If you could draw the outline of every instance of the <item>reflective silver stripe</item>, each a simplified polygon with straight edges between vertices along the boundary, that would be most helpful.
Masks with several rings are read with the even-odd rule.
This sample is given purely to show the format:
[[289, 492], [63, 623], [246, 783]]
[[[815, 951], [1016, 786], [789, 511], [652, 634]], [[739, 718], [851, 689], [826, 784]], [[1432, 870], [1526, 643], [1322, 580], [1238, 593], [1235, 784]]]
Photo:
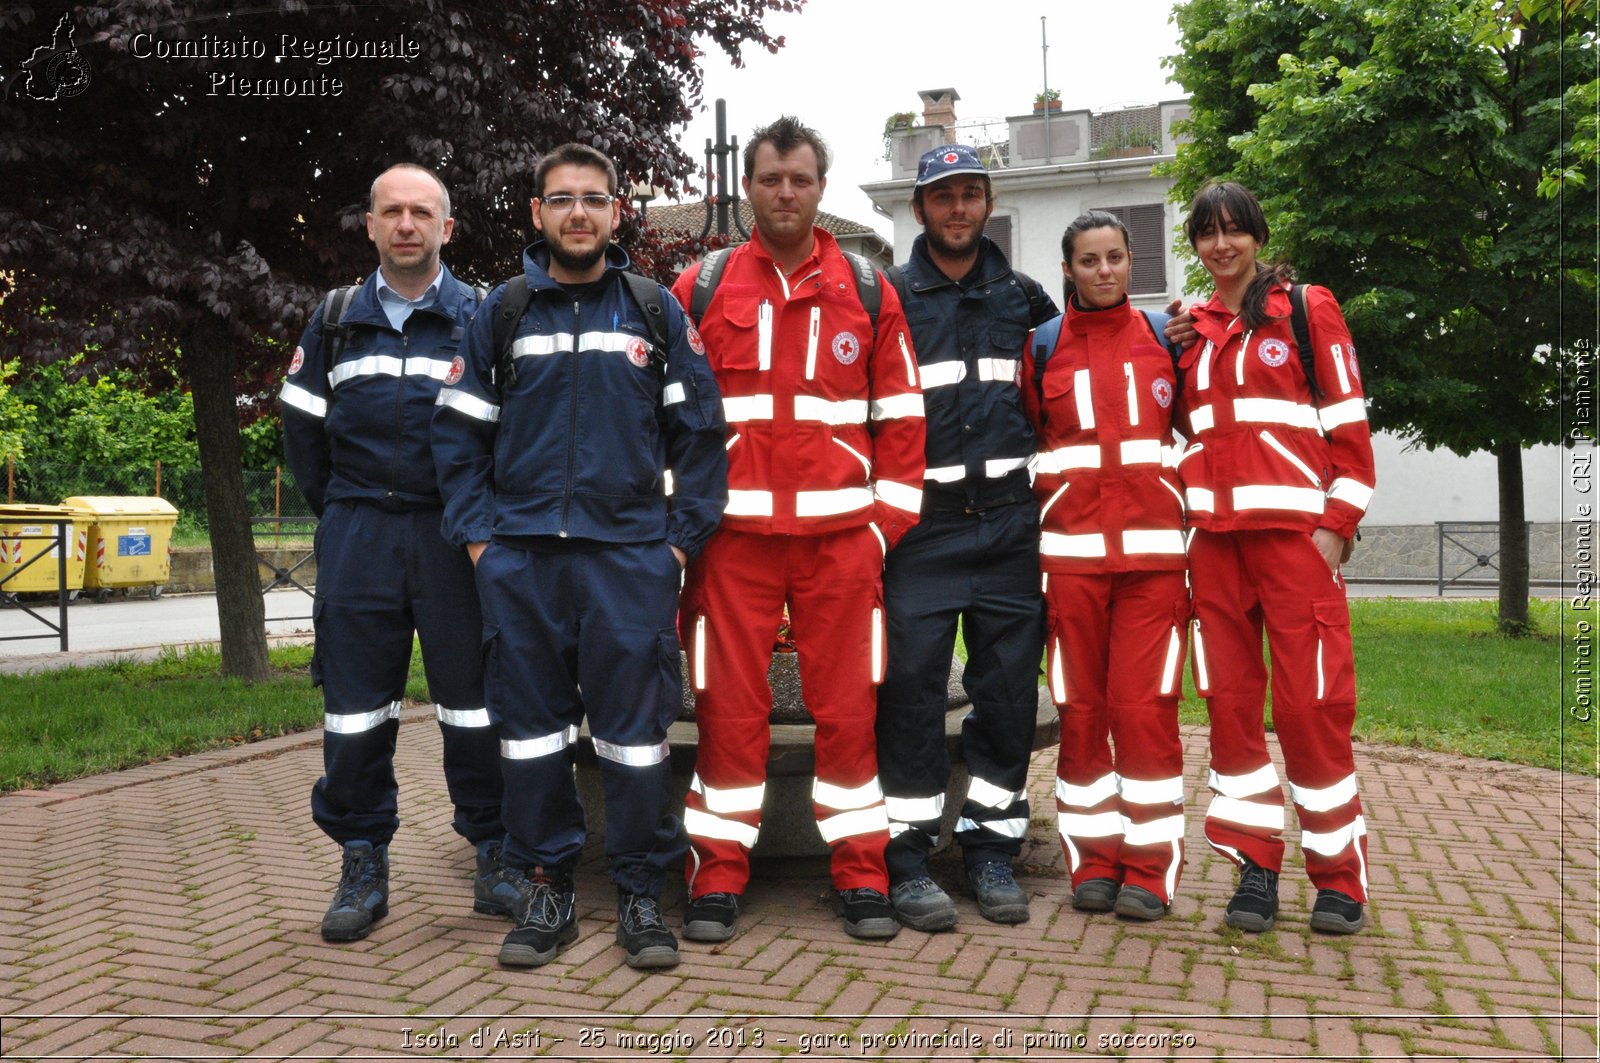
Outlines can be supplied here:
[[1324, 431], [1330, 432], [1345, 425], [1365, 421], [1367, 418], [1364, 399], [1352, 398], [1330, 406], [1323, 407], [1319, 412], [1319, 420]]
[[885, 664], [883, 610], [874, 607], [871, 618], [870, 643], [870, 680], [875, 686], [883, 681]]
[[1061, 835], [1083, 838], [1122, 836], [1123, 831], [1123, 818], [1116, 810], [1091, 815], [1065, 812], [1058, 813], [1058, 830]]
[[445, 725], [463, 728], [486, 728], [491, 726], [492, 722], [487, 708], [459, 709], [449, 709], [436, 704], [435, 708], [438, 722]]
[[1170, 446], [1163, 446], [1161, 462], [1164, 467], [1175, 469], [1179, 463], [1183, 448], [1176, 445]]
[[1058, 777], [1056, 781], [1055, 795], [1058, 800], [1067, 805], [1077, 807], [1091, 807], [1117, 795], [1118, 791], [1118, 776], [1113, 772], [1104, 775], [1090, 783], [1079, 785], [1069, 784]]
[[1282, 805], [1270, 805], [1221, 796], [1214, 796], [1209, 805], [1206, 814], [1207, 818], [1219, 819], [1245, 826], [1268, 830], [1280, 831], [1284, 828], [1285, 816]]
[[1016, 380], [1018, 369], [1018, 359], [981, 358], [976, 360], [976, 364], [979, 380], [987, 382], [998, 381], [1010, 383]]
[[917, 392], [873, 399], [870, 404], [870, 415], [872, 420], [880, 421], [906, 417], [924, 417], [924, 408], [922, 396]]
[[1367, 834], [1363, 817], [1358, 815], [1354, 821], [1346, 827], [1330, 832], [1316, 832], [1301, 830], [1301, 848], [1306, 851], [1314, 852], [1327, 857], [1334, 857], [1356, 843], [1359, 838]]
[[1190, 412], [1189, 420], [1192, 431], [1196, 434], [1214, 429], [1214, 411], [1210, 403], [1196, 408]]
[[669, 468], [663, 471], [663, 494], [669, 497], [673, 495], [674, 488], [673, 474]]
[[451, 367], [451, 361], [418, 357], [401, 358], [387, 355], [372, 355], [340, 363], [327, 373], [330, 385], [335, 386], [355, 378], [366, 376], [423, 376], [438, 380], [444, 380]]
[[888, 819], [882, 804], [873, 807], [854, 810], [818, 820], [817, 827], [824, 842], [830, 844], [843, 838], [879, 832], [888, 832]]
[[917, 387], [918, 374], [916, 364], [908, 345], [905, 331], [901, 330], [897, 332], [898, 343], [907, 372], [907, 387], [912, 388]]
[[561, 333], [537, 334], [520, 337], [514, 340], [511, 347], [512, 357], [537, 357], [574, 351], [574, 336], [570, 333]]
[[1363, 511], [1368, 507], [1374, 492], [1373, 488], [1347, 477], [1335, 478], [1330, 487], [1328, 493], [1328, 498], [1338, 500]]
[[1207, 390], [1210, 386], [1210, 373], [1212, 356], [1215, 349], [1212, 341], [1207, 340], [1203, 348], [1196, 367], [1197, 390]]
[[626, 766], [645, 767], [661, 763], [670, 755], [670, 745], [665, 739], [655, 745], [619, 745], [595, 737], [592, 741], [598, 757]]
[[[768, 300], [762, 299], [758, 306], [758, 371], [770, 371], [772, 361], [773, 307]], [[787, 281], [779, 269], [780, 278], [783, 282], [787, 299], [789, 292]]]
[[1325, 695], [1324, 650], [1324, 643], [1319, 634], [1315, 664], [1317, 680], [1315, 699], [1319, 701], [1323, 700]]
[[695, 691], [700, 691], [706, 689], [706, 641], [707, 619], [704, 614], [699, 614], [696, 619], [692, 671]]
[[797, 395], [794, 399], [794, 416], [797, 421], [813, 421], [835, 426], [858, 425], [867, 423], [869, 408], [868, 400], [854, 399], [833, 401], [813, 396]]
[[682, 382], [674, 382], [663, 387], [662, 400], [663, 407], [680, 403], [686, 401], [686, 388]]
[[1185, 510], [1185, 503], [1182, 494], [1164, 477], [1160, 477], [1159, 481], [1163, 487], [1173, 496], [1179, 507], [1180, 513]]
[[725, 421], [730, 424], [756, 420], [771, 420], [773, 415], [773, 396], [768, 393], [749, 396], [738, 397], [732, 396], [724, 396], [723, 401]]
[[1121, 533], [1122, 549], [1126, 554], [1148, 554], [1181, 555], [1185, 553], [1182, 532], [1176, 529], [1168, 530], [1126, 530]]
[[1289, 787], [1291, 799], [1299, 807], [1311, 812], [1327, 812], [1346, 804], [1357, 796], [1356, 775], [1351, 774], [1330, 786], [1323, 788], [1312, 788], [1296, 786], [1291, 780]]
[[885, 537], [875, 522], [869, 522], [868, 526], [879, 543], [882, 554], [886, 558], [888, 547]]
[[953, 385], [965, 379], [966, 373], [965, 363], [958, 361], [945, 361], [922, 365], [920, 369], [921, 386], [924, 391], [934, 388]]
[[1145, 822], [1137, 822], [1124, 818], [1122, 831], [1125, 845], [1146, 845], [1175, 842], [1183, 838], [1185, 831], [1184, 816], [1179, 814]]
[[1191, 511], [1210, 512], [1214, 511], [1215, 506], [1214, 493], [1211, 489], [1194, 487], [1187, 487], [1184, 492], [1186, 508]]
[[[1053, 493], [1041, 509], [1040, 518], [1042, 523], [1045, 516], [1047, 516], [1051, 509], [1066, 491], [1070, 487], [1070, 483], [1063, 482], [1061, 486]], [[1047, 586], [1042, 586], [1042, 590], [1047, 588]], [[1047, 574], [1045, 578], [1047, 581]]]
[[1346, 368], [1343, 345], [1334, 344], [1329, 348], [1334, 363], [1340, 388], [1342, 394], [1349, 394], [1351, 390], [1350, 379]]
[[[1058, 705], [1065, 704], [1067, 700], [1065, 666], [1059, 639], [1054, 639], [1053, 643], [1054, 651], [1051, 655], [1051, 669], [1050, 682], [1053, 701]], [[1047, 584], [1049, 575], [1045, 574], [1044, 580]]]
[[1303, 461], [1284, 445], [1269, 430], [1262, 430], [1259, 434], [1261, 439], [1299, 470], [1309, 483], [1320, 489], [1323, 485], [1320, 479]]
[[297, 385], [285, 382], [280, 391], [279, 401], [314, 417], [325, 418], [327, 413], [327, 400]]
[[1182, 643], [1178, 627], [1175, 623], [1170, 629], [1168, 646], [1162, 669], [1162, 677], [1158, 693], [1164, 696], [1172, 695], [1176, 687], [1181, 656]]
[[1118, 792], [1124, 800], [1134, 804], [1148, 805], [1157, 804], [1170, 804], [1182, 802], [1184, 794], [1184, 780], [1181, 775], [1158, 780], [1137, 780], [1118, 776]]
[[741, 813], [759, 811], [763, 804], [765, 784], [735, 788], [715, 788], [706, 786], [696, 772], [691, 781], [690, 790], [700, 794], [706, 806], [711, 812], [719, 814]]
[[1150, 464], [1163, 464], [1163, 448], [1160, 440], [1150, 439], [1142, 440], [1123, 440], [1120, 445], [1120, 459], [1123, 465]]
[[795, 498], [796, 516], [803, 517], [829, 516], [854, 512], [871, 506], [873, 498], [871, 489], [863, 487], [824, 491], [798, 491]]
[[925, 469], [925, 480], [940, 483], [952, 483], [962, 481], [965, 477], [965, 466], [957, 466], [931, 467]]
[[1325, 496], [1321, 490], [1314, 488], [1295, 488], [1272, 485], [1247, 485], [1232, 488], [1233, 507], [1238, 511], [1261, 509], [1291, 510], [1319, 514], [1325, 510]]
[[854, 788], [843, 787], [817, 779], [813, 780], [812, 797], [815, 803], [838, 810], [847, 810], [869, 807], [882, 801], [883, 797], [879, 780], [875, 777], [866, 783]]
[[892, 822], [913, 823], [941, 820], [944, 810], [946, 796], [942, 793], [934, 796], [919, 798], [907, 798], [885, 797], [884, 802], [887, 814]]
[[773, 497], [771, 492], [755, 490], [735, 490], [729, 489], [725, 515], [736, 516], [771, 516], [773, 512]]
[[815, 364], [819, 337], [821, 314], [821, 306], [813, 306], [810, 313], [805, 371], [805, 379], [809, 381], [815, 378]]
[[1208, 772], [1208, 787], [1220, 795], [1236, 798], [1245, 798], [1280, 788], [1279, 778], [1274, 766], [1270, 763], [1245, 775], [1229, 776], [1220, 774], [1212, 770]]
[[1192, 624], [1192, 644], [1195, 675], [1195, 681], [1200, 693], [1209, 693], [1211, 689], [1208, 665], [1199, 619], [1197, 617]]
[[1060, 447], [1040, 454], [1039, 472], [1044, 473], [1058, 473], [1076, 469], [1092, 469], [1101, 467], [1101, 450], [1097, 444], [1080, 444]]
[[1233, 402], [1234, 418], [1239, 422], [1280, 424], [1320, 432], [1321, 426], [1316, 410], [1312, 406], [1287, 400], [1259, 398], [1235, 398]]
[[497, 422], [500, 417], [501, 408], [464, 391], [445, 387], [439, 393], [435, 405], [447, 407], [479, 420], [491, 423]]
[[1095, 428], [1095, 418], [1091, 390], [1090, 373], [1088, 369], [1080, 369], [1075, 372], [1074, 392], [1080, 426], [1086, 431]]
[[1007, 809], [1016, 802], [1025, 800], [1026, 794], [1024, 790], [1011, 791], [995, 785], [981, 778], [970, 777], [966, 797], [981, 806], [999, 810]]
[[861, 464], [864, 477], [870, 479], [871, 473], [871, 465], [868, 458], [849, 444], [838, 438], [834, 438], [830, 441], [845, 450]]
[[686, 808], [682, 817], [686, 833], [692, 837], [732, 841], [748, 849], [755, 846], [759, 837], [759, 829], [755, 826], [713, 815], [694, 808]]
[[501, 739], [500, 746], [501, 757], [505, 759], [518, 760], [534, 759], [557, 753], [571, 745], [578, 738], [578, 728], [569, 727], [561, 731], [537, 738], [519, 740]]
[[368, 712], [360, 713], [325, 713], [324, 728], [327, 732], [346, 735], [363, 733], [374, 729], [391, 719], [395, 720], [399, 719], [402, 702], [396, 701]]
[[1041, 534], [1041, 554], [1059, 557], [1097, 558], [1106, 556], [1103, 536], [1099, 533], [1067, 534], [1046, 531]]
[[957, 821], [955, 831], [960, 832], [987, 830], [1007, 838], [1018, 839], [1025, 837], [1027, 831], [1028, 821], [1027, 817], [977, 821], [963, 817]]
[[880, 500], [897, 509], [913, 514], [920, 514], [922, 502], [922, 491], [920, 486], [914, 487], [883, 478], [874, 482], [873, 494]]
[[987, 459], [985, 463], [985, 475], [989, 478], [1001, 478], [1011, 473], [1026, 468], [1028, 459], [1024, 457], [1009, 458]]

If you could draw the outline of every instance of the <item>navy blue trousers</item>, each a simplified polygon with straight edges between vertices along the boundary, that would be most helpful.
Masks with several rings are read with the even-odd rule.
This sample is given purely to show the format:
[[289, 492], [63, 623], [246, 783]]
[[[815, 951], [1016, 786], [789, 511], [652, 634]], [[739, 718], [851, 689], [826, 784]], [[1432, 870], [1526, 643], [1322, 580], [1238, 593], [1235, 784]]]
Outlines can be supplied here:
[[502, 837], [499, 734], [484, 699], [480, 612], [470, 559], [442, 538], [440, 509], [393, 511], [362, 503], [334, 502], [326, 509], [316, 532], [317, 581], [314, 614], [316, 646], [312, 668], [313, 680], [322, 687], [325, 705], [324, 774], [313, 787], [311, 802], [314, 821], [335, 841], [365, 840], [386, 845], [398, 829], [398, 788], [393, 768], [399, 709], [408, 678], [414, 635], [420, 641], [426, 677], [442, 732], [445, 782], [455, 809], [453, 828], [473, 844]]

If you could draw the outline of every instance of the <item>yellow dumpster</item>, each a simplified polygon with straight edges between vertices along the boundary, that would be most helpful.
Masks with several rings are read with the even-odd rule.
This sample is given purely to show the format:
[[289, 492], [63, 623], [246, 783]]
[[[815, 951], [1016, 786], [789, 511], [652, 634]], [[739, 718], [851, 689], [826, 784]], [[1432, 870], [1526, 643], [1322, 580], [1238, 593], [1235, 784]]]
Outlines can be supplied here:
[[85, 513], [89, 522], [84, 588], [103, 600], [116, 588], [148, 587], [151, 599], [158, 597], [170, 574], [170, 542], [179, 511], [161, 497], [75, 496], [63, 500], [63, 506]]
[[83, 588], [86, 551], [87, 522], [65, 506], [0, 503], [0, 582], [0, 595], [41, 592], [55, 593], [59, 588], [58, 548], [55, 538], [58, 530], [57, 519], [65, 517], [74, 521], [67, 533], [66, 587], [70, 592]]

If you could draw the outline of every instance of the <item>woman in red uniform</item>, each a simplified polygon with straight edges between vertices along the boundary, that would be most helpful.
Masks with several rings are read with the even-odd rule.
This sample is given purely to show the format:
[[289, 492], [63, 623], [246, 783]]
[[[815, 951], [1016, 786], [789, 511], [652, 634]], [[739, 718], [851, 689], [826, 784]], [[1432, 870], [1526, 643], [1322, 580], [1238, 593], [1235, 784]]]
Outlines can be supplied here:
[[1373, 456], [1355, 352], [1338, 304], [1326, 289], [1309, 286], [1302, 291], [1310, 351], [1302, 351], [1291, 315], [1293, 272], [1285, 265], [1269, 267], [1256, 260], [1270, 233], [1259, 203], [1248, 190], [1231, 182], [1202, 187], [1188, 212], [1186, 234], [1217, 288], [1209, 301], [1193, 309], [1198, 337], [1183, 355], [1180, 424], [1190, 439], [1179, 465], [1189, 518], [1196, 682], [1209, 704], [1211, 740], [1206, 840], [1241, 869], [1239, 885], [1225, 912], [1227, 924], [1254, 933], [1274, 926], [1284, 845], [1283, 793], [1266, 745], [1263, 716], [1268, 676], [1261, 649], [1264, 630], [1271, 662], [1272, 715], [1296, 812], [1308, 876], [1318, 892], [1310, 919], [1313, 930], [1352, 934], [1362, 928], [1367, 891], [1365, 826], [1356, 786], [1350, 738], [1356, 697], [1347, 602], [1339, 568], [1374, 489]]
[[[1176, 454], [1171, 429], [1177, 387], [1173, 360], [1158, 331], [1126, 298], [1131, 262], [1127, 230], [1114, 215], [1092, 210], [1071, 222], [1063, 237], [1063, 268], [1069, 292], [1064, 316], [1039, 328], [1025, 357], [1025, 394], [1041, 445], [1035, 487], [1042, 506], [1041, 564], [1049, 618], [1048, 671], [1050, 690], [1062, 717], [1057, 789], [1059, 829], [1071, 872], [1075, 908], [1149, 920], [1166, 915], [1183, 866], [1183, 759], [1176, 718], [1190, 605], [1184, 570], [1183, 507], [1173, 468]], [[1047, 333], [1060, 326], [1053, 345]]]

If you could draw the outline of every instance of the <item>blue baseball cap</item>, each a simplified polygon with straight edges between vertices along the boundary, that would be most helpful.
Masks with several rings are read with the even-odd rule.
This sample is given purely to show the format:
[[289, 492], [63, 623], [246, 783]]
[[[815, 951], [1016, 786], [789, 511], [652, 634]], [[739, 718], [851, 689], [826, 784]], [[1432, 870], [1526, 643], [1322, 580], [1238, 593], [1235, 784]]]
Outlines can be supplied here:
[[971, 174], [988, 177], [988, 171], [972, 146], [965, 144], [949, 144], [932, 149], [920, 157], [915, 187], [922, 187], [950, 176]]

